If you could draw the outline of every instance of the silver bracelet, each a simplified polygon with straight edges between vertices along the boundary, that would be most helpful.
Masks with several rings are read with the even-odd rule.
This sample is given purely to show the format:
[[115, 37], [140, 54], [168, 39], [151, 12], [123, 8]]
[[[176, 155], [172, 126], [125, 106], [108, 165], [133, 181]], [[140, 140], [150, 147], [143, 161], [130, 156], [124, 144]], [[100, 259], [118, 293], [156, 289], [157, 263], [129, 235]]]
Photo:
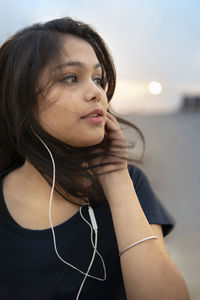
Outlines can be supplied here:
[[151, 236], [146, 238], [145, 238], [138, 241], [128, 246], [120, 252], [119, 253], [118, 255], [120, 256], [121, 255], [126, 251], [132, 247], [143, 242], [147, 240], [153, 239], [157, 239], [159, 237], [155, 236]]

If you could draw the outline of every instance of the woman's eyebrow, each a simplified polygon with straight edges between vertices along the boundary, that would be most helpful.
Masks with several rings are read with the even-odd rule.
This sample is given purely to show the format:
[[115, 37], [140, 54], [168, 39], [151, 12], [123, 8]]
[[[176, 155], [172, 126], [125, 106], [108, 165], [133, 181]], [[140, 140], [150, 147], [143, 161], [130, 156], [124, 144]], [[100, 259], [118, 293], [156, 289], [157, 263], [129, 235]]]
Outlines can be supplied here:
[[[83, 69], [87, 68], [87, 65], [81, 62], [77, 61], [69, 61], [71, 62], [66, 62], [55, 67], [54, 70], [59, 69], [60, 69], [72, 66], [78, 67]], [[94, 69], [101, 68], [101, 67], [100, 63], [98, 63], [94, 65]]]

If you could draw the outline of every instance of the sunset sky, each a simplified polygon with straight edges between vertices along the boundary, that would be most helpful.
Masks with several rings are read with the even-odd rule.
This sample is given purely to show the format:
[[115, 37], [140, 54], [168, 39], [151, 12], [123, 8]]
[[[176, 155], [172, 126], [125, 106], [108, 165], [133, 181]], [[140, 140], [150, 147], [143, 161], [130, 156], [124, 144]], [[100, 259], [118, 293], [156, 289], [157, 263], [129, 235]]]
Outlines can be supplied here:
[[[200, 93], [200, 1], [188, 0], [156, 0], [108, 0], [94, 1], [88, 0], [78, 1], [58, 0], [54, 1], [50, 0], [12, 0], [0, 0], [0, 39], [1, 43], [18, 29], [36, 22], [41, 22], [56, 18], [67, 16], [89, 23], [97, 30], [107, 43], [114, 58], [118, 77], [116, 93], [112, 101], [113, 109], [124, 114], [131, 113], [163, 113], [176, 110], [180, 106], [182, 93]], [[149, 94], [148, 85], [150, 81], [158, 81], [162, 87], [162, 92], [158, 95]]]

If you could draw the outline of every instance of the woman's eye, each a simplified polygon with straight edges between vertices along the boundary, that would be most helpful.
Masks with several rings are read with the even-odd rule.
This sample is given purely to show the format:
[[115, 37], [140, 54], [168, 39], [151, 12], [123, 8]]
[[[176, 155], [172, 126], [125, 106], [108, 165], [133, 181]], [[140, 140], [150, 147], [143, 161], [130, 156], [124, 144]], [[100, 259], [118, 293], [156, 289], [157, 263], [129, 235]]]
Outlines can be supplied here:
[[77, 77], [74, 75], [67, 75], [60, 80], [60, 81], [66, 83], [73, 83], [77, 81]]
[[92, 80], [98, 85], [103, 86], [103, 79], [98, 77], [97, 77]]

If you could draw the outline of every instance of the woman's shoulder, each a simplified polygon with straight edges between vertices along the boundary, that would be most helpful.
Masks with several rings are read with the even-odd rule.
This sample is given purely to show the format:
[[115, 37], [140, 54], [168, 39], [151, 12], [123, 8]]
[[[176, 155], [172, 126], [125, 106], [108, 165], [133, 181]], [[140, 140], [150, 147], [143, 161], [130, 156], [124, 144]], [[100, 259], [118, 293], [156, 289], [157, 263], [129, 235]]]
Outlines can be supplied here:
[[175, 224], [175, 220], [169, 212], [165, 205], [162, 202], [158, 196], [155, 190], [155, 187], [152, 187], [150, 180], [147, 176], [143, 170], [134, 164], [130, 164], [128, 167], [129, 173], [131, 178], [133, 182], [134, 188], [141, 206], [150, 224], [158, 224], [162, 225], [163, 231], [164, 236], [168, 234], [171, 231]]
[[129, 174], [134, 184], [134, 187], [137, 189], [143, 185], [150, 182], [149, 181], [149, 180], [147, 176], [143, 170], [141, 168], [134, 164], [128, 164], [128, 168]]
[[0, 178], [1, 178], [10, 173], [16, 169], [22, 166], [24, 164], [22, 163], [17, 163], [13, 164], [10, 166], [1, 170], [0, 171]]

